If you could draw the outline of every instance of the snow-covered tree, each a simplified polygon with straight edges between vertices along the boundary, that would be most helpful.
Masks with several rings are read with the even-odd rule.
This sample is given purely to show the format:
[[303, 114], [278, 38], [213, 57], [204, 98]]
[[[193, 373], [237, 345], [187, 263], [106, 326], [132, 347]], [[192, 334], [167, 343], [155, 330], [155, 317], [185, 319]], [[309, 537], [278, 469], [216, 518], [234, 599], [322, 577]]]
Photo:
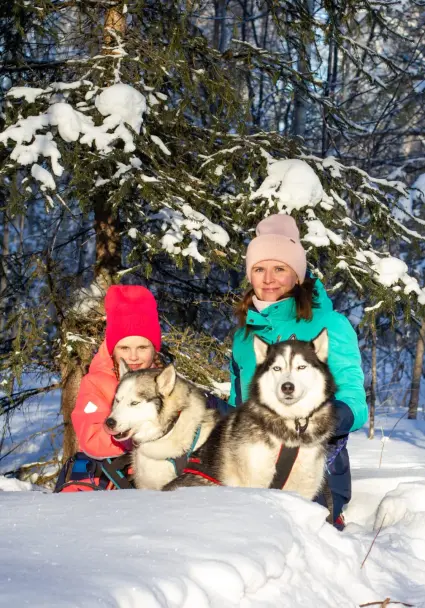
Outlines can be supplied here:
[[[311, 271], [333, 290], [355, 290], [367, 322], [367, 313], [393, 315], [401, 310], [406, 318], [425, 302], [425, 292], [400, 258], [396, 257], [406, 244], [423, 240], [422, 224], [408, 228], [390, 213], [405, 190], [401, 182], [373, 178], [359, 168], [344, 165], [332, 157], [318, 158], [277, 132], [245, 131], [246, 106], [233, 85], [236, 71], [254, 69], [249, 52], [235, 60], [211, 47], [196, 24], [196, 2], [186, 9], [173, 2], [137, 3], [88, 8], [84, 17], [93, 19], [93, 38], [86, 40], [86, 51], [73, 54], [61, 64], [61, 80], [42, 79], [28, 87], [24, 78], [7, 91], [4, 107], [4, 127], [0, 135], [0, 149], [5, 161], [0, 170], [1, 187], [6, 194], [4, 208], [9, 217], [28, 216], [37, 198], [45, 202], [41, 218], [60, 217], [62, 251], [71, 251], [65, 233], [74, 246], [86, 229], [96, 244], [85, 253], [92, 261], [81, 290], [81, 265], [78, 260], [60, 257], [56, 238], [45, 256], [31, 249], [27, 286], [29, 296], [8, 320], [15, 329], [13, 346], [4, 353], [2, 368], [6, 371], [48, 358], [50, 370], [62, 374], [64, 419], [67, 426], [79, 380], [103, 329], [101, 295], [111, 282], [126, 280], [151, 281], [167, 321], [165, 343], [178, 360], [180, 371], [217, 391], [216, 382], [226, 380], [225, 366], [228, 346], [217, 343], [231, 326], [231, 295], [242, 286], [245, 247], [260, 219], [276, 211], [293, 214], [299, 224]], [[199, 290], [191, 305], [204, 311], [195, 326], [173, 310], [173, 298], [185, 296], [195, 284]], [[218, 333], [214, 326], [214, 313], [226, 317]], [[72, 452], [72, 437], [68, 436], [66, 453]], [[54, 310], [54, 324], [48, 317]]]

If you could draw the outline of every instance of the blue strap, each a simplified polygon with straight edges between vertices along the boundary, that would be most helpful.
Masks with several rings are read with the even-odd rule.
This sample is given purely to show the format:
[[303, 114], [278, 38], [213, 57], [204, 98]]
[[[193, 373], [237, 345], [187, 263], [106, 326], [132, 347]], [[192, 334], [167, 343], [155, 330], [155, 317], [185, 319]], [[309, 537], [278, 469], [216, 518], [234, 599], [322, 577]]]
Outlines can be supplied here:
[[335, 445], [328, 445], [328, 451], [326, 461], [326, 469], [328, 474], [330, 474], [329, 468], [333, 463], [341, 451], [346, 447], [348, 439], [348, 435], [339, 439], [338, 440]]
[[173, 466], [174, 467], [175, 475], [178, 476], [177, 466], [175, 460], [172, 458], [167, 458], [166, 460], [170, 462]]
[[88, 458], [84, 459], [79, 459], [74, 461], [72, 468], [72, 473], [85, 473], [86, 477], [88, 474], [88, 466], [89, 462], [90, 462]]
[[187, 458], [189, 458], [195, 448], [200, 435], [201, 429], [201, 425], [199, 425], [195, 433], [194, 439], [188, 453], [187, 454]]
[[[201, 429], [201, 425], [199, 425], [196, 430], [191, 446], [189, 450], [185, 456], [187, 461], [195, 448], [200, 435]], [[166, 460], [170, 462], [174, 467], [175, 473], [178, 477], [179, 473], [178, 468], [176, 463], [176, 459], [172, 458], [167, 458]]]
[[[109, 471], [107, 467], [102, 463], [102, 472], [117, 489], [126, 489], [129, 487], [133, 487], [130, 483], [125, 476], [122, 471], [115, 467], [114, 470]], [[108, 464], [113, 465], [113, 459], [109, 458], [105, 458], [103, 462]], [[122, 480], [121, 482], [114, 478], [115, 473], [119, 479]], [[119, 456], [114, 460], [118, 460]]]

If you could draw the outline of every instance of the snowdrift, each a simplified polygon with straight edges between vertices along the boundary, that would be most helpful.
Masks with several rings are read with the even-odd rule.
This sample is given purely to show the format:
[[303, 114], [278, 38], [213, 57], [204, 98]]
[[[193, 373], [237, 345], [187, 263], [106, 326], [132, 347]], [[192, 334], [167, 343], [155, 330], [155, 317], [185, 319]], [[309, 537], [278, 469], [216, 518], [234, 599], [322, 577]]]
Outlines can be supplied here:
[[[363, 562], [376, 534], [373, 528], [351, 523], [342, 534], [326, 523], [327, 510], [294, 495], [280, 491], [221, 488], [186, 488], [173, 493], [125, 490], [121, 491], [58, 495], [35, 492], [0, 492], [0, 606], [108, 607], [136, 608], [273, 607], [350, 608], [389, 597], [425, 608], [425, 481], [401, 484], [381, 502], [377, 515], [388, 512], [388, 526], [381, 529], [363, 566]], [[11, 483], [0, 477], [0, 488], [11, 489]]]

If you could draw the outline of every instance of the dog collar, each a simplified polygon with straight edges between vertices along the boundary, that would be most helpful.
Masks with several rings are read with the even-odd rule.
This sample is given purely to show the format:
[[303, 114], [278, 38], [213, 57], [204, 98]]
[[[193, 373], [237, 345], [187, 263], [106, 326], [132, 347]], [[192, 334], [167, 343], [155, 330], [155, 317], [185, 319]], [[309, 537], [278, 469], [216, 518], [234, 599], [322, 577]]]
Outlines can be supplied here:
[[[181, 412], [182, 411], [179, 411], [176, 416], [171, 419], [168, 424], [166, 428], [164, 433], [160, 437], [144, 442], [146, 443], [150, 443], [153, 441], [158, 441], [162, 439], [172, 431], [176, 425], [179, 419]], [[137, 447], [141, 444], [133, 440], [133, 447]]]
[[[305, 417], [307, 418], [296, 418], [295, 421], [295, 428], [298, 435], [302, 435], [307, 429], [309, 422], [310, 417]], [[306, 422], [302, 423], [303, 419]]]

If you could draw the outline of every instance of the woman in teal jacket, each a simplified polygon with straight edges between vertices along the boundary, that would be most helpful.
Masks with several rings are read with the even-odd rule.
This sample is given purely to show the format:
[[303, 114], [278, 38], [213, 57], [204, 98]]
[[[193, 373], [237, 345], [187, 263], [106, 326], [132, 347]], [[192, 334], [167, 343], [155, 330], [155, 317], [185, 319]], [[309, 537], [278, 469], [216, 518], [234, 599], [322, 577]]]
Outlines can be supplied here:
[[[335, 399], [337, 426], [334, 439], [330, 442], [327, 465], [333, 501], [334, 518], [337, 527], [343, 527], [342, 508], [351, 499], [351, 479], [348, 453], [346, 447], [348, 433], [360, 428], [366, 421], [368, 416], [360, 354], [356, 334], [347, 318], [333, 310], [333, 306], [321, 282], [306, 274], [306, 255], [299, 239], [299, 232], [293, 217], [277, 213], [258, 223], [255, 238], [249, 243], [246, 259], [247, 276], [252, 286], [238, 306], [237, 312], [240, 327], [235, 334], [232, 348], [230, 405], [237, 406], [246, 400], [256, 365], [253, 347], [253, 335], [256, 334], [269, 343], [274, 343], [292, 338], [311, 341], [326, 327], [329, 335], [329, 352], [328, 363], [337, 385]], [[324, 497], [320, 496], [317, 501], [325, 505]]]

